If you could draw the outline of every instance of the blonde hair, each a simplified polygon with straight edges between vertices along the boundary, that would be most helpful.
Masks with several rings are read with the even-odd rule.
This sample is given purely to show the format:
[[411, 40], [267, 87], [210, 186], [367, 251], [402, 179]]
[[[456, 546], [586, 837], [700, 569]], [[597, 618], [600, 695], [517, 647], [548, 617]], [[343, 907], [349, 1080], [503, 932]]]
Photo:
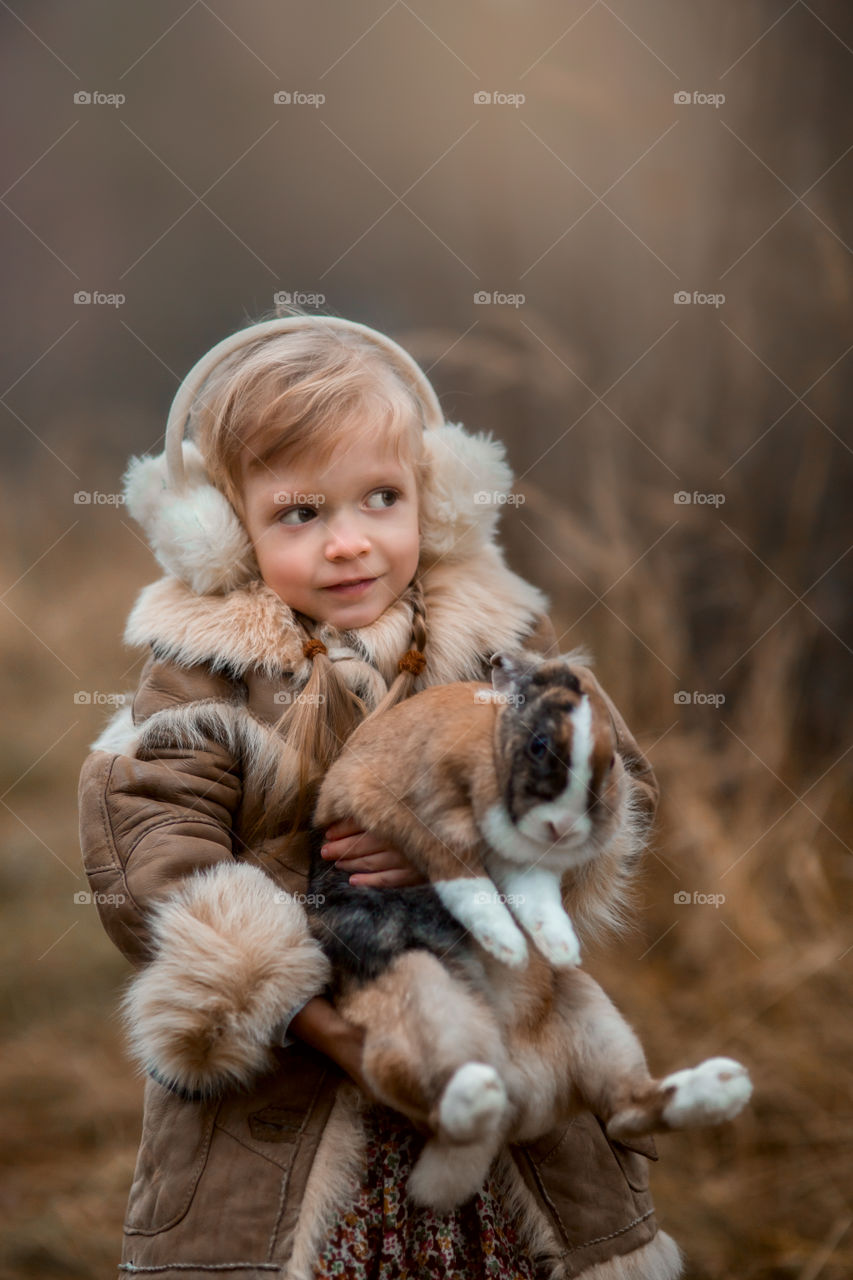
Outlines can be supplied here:
[[[411, 466], [419, 494], [429, 467], [423, 438], [428, 410], [409, 381], [403, 378], [383, 349], [359, 333], [312, 323], [312, 316], [293, 310], [306, 321], [297, 331], [258, 338], [222, 361], [208, 378], [190, 416], [189, 429], [203, 456], [210, 481], [223, 493], [245, 525], [243, 482], [249, 473], [269, 465], [273, 458], [293, 464], [308, 458], [322, 467], [342, 447], [352, 448], [361, 438], [382, 439], [398, 462]], [[300, 764], [298, 800], [292, 831], [298, 830], [313, 804], [314, 790], [355, 727], [369, 714], [376, 715], [410, 695], [425, 663], [427, 632], [423, 593], [417, 574], [403, 596], [413, 611], [410, 649], [399, 658], [398, 673], [385, 695], [372, 711], [347, 685], [322, 644], [309, 629], [310, 620], [294, 610], [295, 622], [304, 631], [304, 654], [311, 659], [311, 675], [300, 696], [287, 707], [275, 726], [297, 753]]]

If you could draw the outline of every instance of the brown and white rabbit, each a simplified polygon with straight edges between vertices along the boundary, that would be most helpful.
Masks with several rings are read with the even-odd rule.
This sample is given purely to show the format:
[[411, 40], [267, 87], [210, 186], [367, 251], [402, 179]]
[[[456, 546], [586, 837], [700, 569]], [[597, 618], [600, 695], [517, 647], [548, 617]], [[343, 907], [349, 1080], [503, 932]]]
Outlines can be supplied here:
[[[612, 715], [595, 679], [575, 654], [548, 659], [521, 651], [493, 655], [493, 683], [462, 682], [429, 688], [359, 726], [321, 784], [314, 815], [316, 832], [310, 881], [313, 927], [334, 962], [336, 1003], [344, 1016], [366, 1030], [363, 1069], [378, 1098], [409, 1117], [429, 1136], [407, 1186], [414, 1200], [446, 1211], [476, 1192], [504, 1141], [533, 1141], [582, 1106], [600, 1116], [613, 1140], [731, 1119], [752, 1093], [748, 1073], [739, 1063], [720, 1057], [656, 1081], [650, 1076], [638, 1038], [595, 981], [577, 967], [580, 952], [570, 916], [593, 926], [607, 917], [641, 850], [645, 831], [617, 745]], [[319, 859], [319, 831], [346, 815], [401, 850], [428, 875], [431, 885], [392, 891], [349, 886], [346, 875]]]

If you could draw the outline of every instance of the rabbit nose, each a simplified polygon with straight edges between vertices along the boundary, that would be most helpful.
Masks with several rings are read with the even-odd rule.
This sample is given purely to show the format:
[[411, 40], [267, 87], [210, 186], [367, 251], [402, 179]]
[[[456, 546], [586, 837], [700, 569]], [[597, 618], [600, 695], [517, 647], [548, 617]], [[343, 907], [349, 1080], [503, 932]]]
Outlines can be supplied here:
[[556, 822], [550, 820], [546, 822], [546, 826], [552, 840], [556, 842], [560, 840], [574, 828], [574, 819], [569, 817], [565, 817]]

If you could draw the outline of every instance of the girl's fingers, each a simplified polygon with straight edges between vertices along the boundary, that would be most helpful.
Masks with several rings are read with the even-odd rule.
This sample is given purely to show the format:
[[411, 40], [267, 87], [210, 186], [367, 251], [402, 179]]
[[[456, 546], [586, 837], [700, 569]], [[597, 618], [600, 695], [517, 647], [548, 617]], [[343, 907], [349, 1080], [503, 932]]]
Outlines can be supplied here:
[[363, 829], [358, 822], [351, 818], [339, 819], [325, 830], [324, 835], [327, 840], [334, 840], [353, 835], [362, 831]]
[[368, 832], [359, 832], [358, 834], [326, 841], [322, 854], [324, 859], [336, 862], [379, 852], [383, 849], [383, 844]]
[[369, 854], [349, 857], [338, 860], [338, 865], [348, 873], [373, 872], [402, 869], [402, 863], [398, 856], [392, 851], [380, 849]]
[[[376, 887], [394, 887], [424, 884], [428, 882], [426, 877], [416, 870], [405, 856], [397, 850], [389, 850], [369, 831], [357, 829], [351, 834], [327, 839], [322, 851], [323, 860], [334, 863], [350, 875], [350, 882], [354, 884], [367, 884]], [[335, 824], [326, 830], [335, 831], [339, 828], [355, 826], [350, 820]]]

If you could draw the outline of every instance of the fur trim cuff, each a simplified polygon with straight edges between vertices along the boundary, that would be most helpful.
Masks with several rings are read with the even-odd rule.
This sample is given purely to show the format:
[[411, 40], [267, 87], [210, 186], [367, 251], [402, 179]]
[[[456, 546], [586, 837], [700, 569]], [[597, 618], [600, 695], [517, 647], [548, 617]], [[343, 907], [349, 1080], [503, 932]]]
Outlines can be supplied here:
[[666, 1233], [659, 1230], [651, 1241], [630, 1253], [612, 1258], [586, 1269], [578, 1275], [578, 1280], [679, 1280], [683, 1275], [683, 1259], [678, 1244]]
[[189, 1093], [213, 1093], [229, 1085], [243, 1085], [272, 1066], [271, 1046], [276, 1026], [299, 1004], [322, 992], [331, 974], [328, 960], [309, 932], [303, 908], [257, 866], [228, 861], [192, 876], [175, 892], [154, 905], [150, 933], [155, 947], [154, 958], [132, 981], [122, 1001], [131, 1054], [146, 1071], [152, 1069], [163, 1080]]

